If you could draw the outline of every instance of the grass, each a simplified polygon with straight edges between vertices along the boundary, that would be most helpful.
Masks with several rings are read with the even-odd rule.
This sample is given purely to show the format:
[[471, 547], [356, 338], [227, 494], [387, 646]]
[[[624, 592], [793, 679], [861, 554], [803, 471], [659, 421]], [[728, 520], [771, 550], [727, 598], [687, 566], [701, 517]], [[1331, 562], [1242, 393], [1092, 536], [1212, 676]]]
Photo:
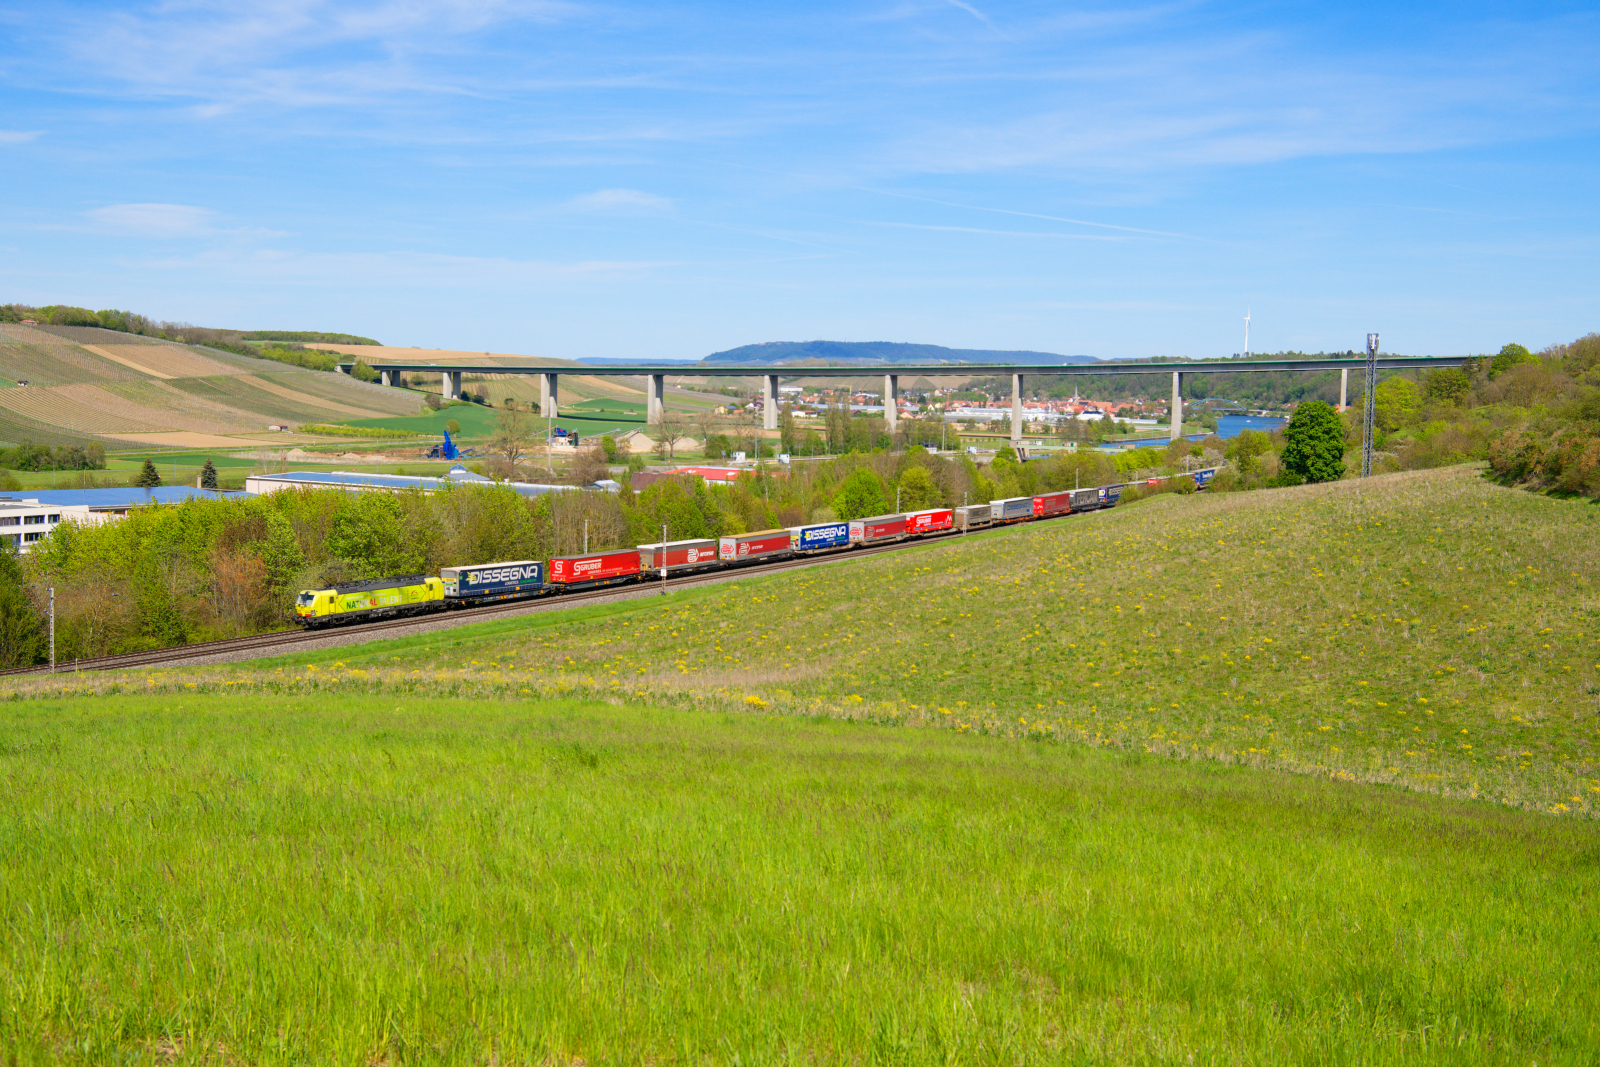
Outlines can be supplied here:
[[[454, 419], [461, 427], [461, 439], [483, 439], [493, 436], [499, 429], [497, 409], [475, 404], [463, 404], [446, 407], [425, 414], [367, 419], [344, 420], [343, 425], [402, 430], [424, 435], [442, 436], [448, 422]], [[554, 423], [564, 428], [575, 429], [581, 434], [601, 434], [611, 432], [622, 432], [637, 424], [608, 414], [597, 417], [586, 414], [594, 409], [585, 408], [579, 413], [563, 413]], [[543, 417], [532, 417], [529, 422], [537, 431], [536, 436], [542, 440], [545, 424]]]
[[569, 701], [425, 699], [322, 691], [294, 696], [134, 695], [12, 703], [0, 752], [3, 946], [0, 1040], [8, 1063], [1132, 1063], [1345, 1062], [1584, 1063], [1600, 1041], [1596, 834], [1591, 824], [1256, 770], [1051, 744], [1011, 745], [952, 731]]
[[[320, 670], [277, 676], [275, 664], [156, 673], [153, 684], [307, 686], [345, 677], [334, 661], [361, 666], [373, 691], [596, 696], [686, 706], [758, 709], [932, 727], [1017, 741], [1040, 739], [1382, 784], [1569, 816], [1600, 814], [1600, 607], [1593, 578], [1600, 565], [1600, 512], [1587, 503], [1551, 499], [1489, 485], [1470, 469], [1459, 468], [1292, 490], [1155, 498], [1114, 511], [936, 543], [910, 551], [637, 602], [616, 617], [563, 625], [558, 614], [508, 631], [461, 628], [415, 663], [383, 643], [322, 655]], [[117, 683], [103, 675], [73, 681], [15, 680], [19, 691], [100, 690]]]

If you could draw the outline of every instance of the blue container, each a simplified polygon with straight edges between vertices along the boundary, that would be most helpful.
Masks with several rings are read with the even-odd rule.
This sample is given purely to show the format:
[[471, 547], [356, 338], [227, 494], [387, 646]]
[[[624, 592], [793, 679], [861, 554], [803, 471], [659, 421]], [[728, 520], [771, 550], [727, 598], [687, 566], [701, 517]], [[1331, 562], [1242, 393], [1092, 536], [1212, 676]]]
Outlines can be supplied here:
[[796, 552], [803, 552], [825, 550], [847, 547], [850, 543], [849, 522], [831, 522], [791, 528], [791, 545]]
[[541, 591], [544, 586], [544, 564], [540, 561], [514, 561], [448, 568], [440, 570], [440, 578], [445, 588], [446, 599], [473, 599], [481, 597], [501, 597]]
[[1210, 482], [1217, 472], [1217, 468], [1198, 470], [1193, 472], [1193, 477], [1197, 488], [1202, 488]]
[[1034, 513], [1032, 496], [1008, 498], [990, 501], [994, 522], [1015, 521], [1032, 518]]
[[1125, 486], [1120, 484], [1105, 487], [1100, 489], [1102, 505], [1107, 507], [1114, 506], [1119, 503], [1123, 490]]

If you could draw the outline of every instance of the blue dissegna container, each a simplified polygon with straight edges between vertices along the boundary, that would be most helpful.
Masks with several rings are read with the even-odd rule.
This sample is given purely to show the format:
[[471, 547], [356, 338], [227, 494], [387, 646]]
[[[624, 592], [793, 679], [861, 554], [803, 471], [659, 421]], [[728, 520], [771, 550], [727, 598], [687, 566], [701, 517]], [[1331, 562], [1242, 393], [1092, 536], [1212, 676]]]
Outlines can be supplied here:
[[791, 528], [791, 545], [796, 552], [820, 551], [848, 547], [850, 543], [849, 522], [830, 522]]

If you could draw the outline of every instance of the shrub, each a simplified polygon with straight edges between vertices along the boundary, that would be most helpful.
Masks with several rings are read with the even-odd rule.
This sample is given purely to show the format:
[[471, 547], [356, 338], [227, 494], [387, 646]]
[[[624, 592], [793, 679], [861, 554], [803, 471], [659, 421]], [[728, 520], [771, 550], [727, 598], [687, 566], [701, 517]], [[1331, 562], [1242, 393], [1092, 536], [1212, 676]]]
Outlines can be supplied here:
[[1280, 456], [1283, 473], [1299, 480], [1314, 482], [1336, 480], [1344, 475], [1345, 432], [1343, 422], [1332, 407], [1323, 401], [1311, 401], [1299, 405], [1284, 432], [1286, 444]]

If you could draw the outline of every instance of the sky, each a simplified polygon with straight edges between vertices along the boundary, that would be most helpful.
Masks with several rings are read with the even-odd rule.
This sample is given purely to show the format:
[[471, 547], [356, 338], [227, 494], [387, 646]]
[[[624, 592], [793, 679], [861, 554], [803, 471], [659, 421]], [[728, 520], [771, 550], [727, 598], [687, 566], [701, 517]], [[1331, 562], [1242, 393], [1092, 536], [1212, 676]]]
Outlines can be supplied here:
[[1600, 329], [1600, 88], [1593, 74], [1600, 19], [1590, 4], [1155, 3], [1115, 6], [975, 0], [869, 0], [792, 4], [533, 0], [252, 0], [0, 3], [0, 301], [123, 309], [218, 328], [346, 330], [393, 344], [565, 357], [694, 358], [743, 344], [788, 340], [897, 341], [1116, 357], [1220, 357], [1251, 350], [1347, 351], [1378, 330], [1386, 352], [1447, 355], [1550, 346]]

